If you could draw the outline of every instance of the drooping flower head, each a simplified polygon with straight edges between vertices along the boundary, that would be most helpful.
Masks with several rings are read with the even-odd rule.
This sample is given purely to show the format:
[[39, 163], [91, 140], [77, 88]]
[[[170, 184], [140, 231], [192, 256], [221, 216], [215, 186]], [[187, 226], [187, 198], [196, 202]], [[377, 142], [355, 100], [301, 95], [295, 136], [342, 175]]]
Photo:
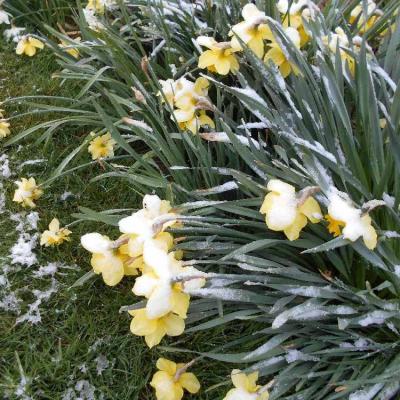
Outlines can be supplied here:
[[104, 158], [113, 157], [114, 155], [114, 147], [116, 143], [114, 139], [112, 138], [110, 132], [105, 134], [97, 137], [93, 139], [90, 143], [88, 147], [88, 152], [92, 155], [92, 159], [95, 160]]
[[[274, 37], [270, 44], [269, 43], [270, 48], [265, 55], [264, 60], [266, 62], [272, 61], [279, 69], [283, 77], [285, 78], [292, 72], [297, 73], [297, 67], [290, 62], [287, 57], [285, 53], [278, 43]], [[293, 44], [296, 48], [300, 49], [300, 36], [298, 31], [295, 28], [289, 27], [284, 30], [287, 37]]]
[[222, 75], [226, 75], [230, 72], [234, 73], [239, 70], [239, 63], [234, 53], [238, 49], [233, 49], [230, 42], [226, 42], [218, 43], [213, 37], [201, 36], [196, 39], [198, 44], [209, 49], [200, 54], [198, 66], [203, 69], [206, 68], [211, 72], [216, 72]]
[[238, 38], [243, 42], [260, 58], [264, 55], [264, 39], [270, 39], [272, 34], [270, 29], [266, 23], [266, 17], [265, 13], [260, 11], [254, 4], [250, 3], [245, 5], [242, 11], [243, 21], [233, 26], [229, 35], [232, 36], [231, 45], [234, 50], [242, 50], [242, 46]]
[[331, 219], [330, 224], [332, 228], [332, 219], [339, 229], [343, 226], [342, 233], [343, 237], [353, 242], [362, 237], [365, 244], [368, 249], [373, 250], [377, 244], [377, 234], [375, 229], [372, 225], [372, 221], [369, 215], [354, 207], [350, 199], [347, 195], [333, 189], [329, 196], [328, 214]]
[[235, 388], [230, 390], [227, 394], [223, 400], [268, 400], [269, 394], [267, 390], [262, 390], [261, 386], [257, 385], [258, 375], [257, 371], [247, 375], [243, 373], [239, 370], [232, 370], [231, 376], [232, 382]]
[[93, 269], [96, 274], [101, 274], [105, 283], [110, 286], [115, 286], [121, 281], [124, 276], [137, 275], [139, 270], [143, 265], [143, 261], [139, 258], [129, 258], [121, 248], [125, 245], [128, 240], [125, 236], [121, 236], [117, 241], [111, 241], [107, 236], [96, 233], [88, 233], [81, 237], [81, 243], [84, 248], [92, 254], [91, 263]]
[[144, 336], [146, 344], [151, 348], [159, 344], [165, 335], [173, 337], [179, 336], [184, 332], [185, 326], [184, 319], [177, 315], [172, 313], [167, 314], [159, 318], [150, 319], [147, 314], [146, 309], [130, 310], [129, 313], [133, 318], [130, 325], [130, 329], [133, 334], [139, 336]]
[[54, 218], [49, 225], [49, 229], [43, 232], [41, 236], [40, 244], [45, 247], [57, 245], [69, 240], [69, 236], [72, 232], [66, 228], [60, 228], [60, 223], [58, 219]]
[[23, 178], [19, 181], [14, 182], [19, 187], [15, 190], [13, 200], [15, 202], [22, 204], [23, 207], [28, 207], [32, 208], [37, 207], [33, 200], [37, 200], [43, 193], [43, 192], [36, 183], [35, 179], [32, 177], [28, 179]]
[[42, 49], [44, 48], [44, 44], [39, 40], [35, 38], [29, 36], [25, 36], [20, 39], [20, 40], [17, 45], [16, 50], [16, 54], [21, 55], [25, 54], [26, 55], [31, 57], [35, 55], [37, 51], [37, 49]]
[[155, 373], [150, 384], [155, 390], [157, 400], [182, 400], [185, 390], [192, 394], [197, 393], [200, 389], [200, 384], [197, 378], [193, 373], [189, 373], [184, 370], [186, 364], [179, 364], [163, 358], [159, 358], [156, 365], [159, 371]]
[[306, 199], [296, 196], [295, 188], [291, 185], [277, 179], [273, 179], [268, 182], [267, 188], [269, 192], [266, 196], [260, 210], [261, 214], [265, 214], [265, 218], [268, 228], [274, 231], [283, 231], [287, 238], [292, 241], [298, 239], [301, 231], [307, 224], [307, 219], [312, 223], [318, 223], [322, 217], [321, 210], [318, 203], [313, 197], [309, 196]]

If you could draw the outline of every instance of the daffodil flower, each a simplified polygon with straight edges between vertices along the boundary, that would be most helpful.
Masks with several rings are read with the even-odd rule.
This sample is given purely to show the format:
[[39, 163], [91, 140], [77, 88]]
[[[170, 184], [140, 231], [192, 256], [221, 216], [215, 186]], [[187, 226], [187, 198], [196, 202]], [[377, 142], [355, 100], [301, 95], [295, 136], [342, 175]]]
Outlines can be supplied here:
[[103, 14], [105, 10], [105, 4], [104, 0], [89, 0], [87, 6], [86, 4], [86, 9], [88, 10], [92, 10], [97, 13], [99, 14]]
[[182, 318], [186, 318], [187, 310], [189, 306], [190, 296], [182, 291], [180, 285], [174, 282], [172, 279], [182, 271], [181, 262], [175, 259], [173, 253], [168, 253], [158, 246], [156, 241], [147, 241], [144, 245], [144, 263], [151, 269], [135, 280], [135, 284], [132, 290], [135, 295], [144, 296], [148, 299], [146, 306], [147, 316], [152, 319], [161, 317], [171, 312], [178, 314]]
[[[4, 119], [0, 119], [0, 138], [4, 138], [8, 136], [11, 132], [9, 128], [10, 127], [10, 123], [9, 123]], [[0, 118], [2, 118], [2, 116], [0, 113]]]
[[243, 21], [233, 26], [228, 36], [232, 36], [231, 43], [232, 48], [238, 51], [243, 50], [240, 42], [238, 38], [243, 42], [260, 58], [264, 55], [264, 39], [271, 39], [272, 35], [271, 31], [266, 22], [266, 17], [265, 13], [260, 11], [254, 4], [250, 3], [245, 5], [242, 11]]
[[303, 19], [308, 21], [311, 17], [312, 13], [308, 7], [311, 3], [307, 0], [301, 0], [290, 2], [290, 8], [288, 0], [278, 0], [277, 7], [278, 11], [282, 14], [283, 18], [282, 23], [285, 28], [290, 27], [295, 28], [299, 32], [300, 38], [300, 46], [303, 46], [309, 41], [310, 37], [306, 30], [304, 26]]
[[31, 57], [35, 55], [37, 51], [37, 49], [42, 49], [44, 48], [44, 44], [39, 40], [35, 38], [27, 36], [23, 36], [20, 40], [17, 45], [16, 50], [16, 54], [21, 55], [25, 54], [26, 55]]
[[49, 229], [43, 232], [41, 236], [40, 245], [46, 247], [51, 246], [58, 245], [66, 241], [70, 240], [68, 236], [72, 233], [71, 231], [66, 228], [60, 228], [60, 223], [58, 219], [54, 218], [49, 225]]
[[205, 113], [205, 108], [211, 108], [211, 103], [207, 97], [209, 84], [208, 80], [200, 76], [194, 83], [187, 80], [180, 79], [177, 83], [176, 88], [176, 92], [174, 98], [174, 103], [177, 108], [174, 112], [174, 116], [178, 123], [181, 129], [189, 129], [194, 135], [201, 126], [208, 125], [214, 128], [215, 125], [212, 119]]
[[200, 55], [198, 64], [199, 68], [203, 69], [207, 68], [211, 72], [217, 72], [218, 74], [225, 75], [230, 72], [234, 73], [239, 70], [239, 64], [235, 55], [233, 54], [236, 50], [232, 48], [230, 42], [226, 42], [218, 43], [214, 38], [203, 36], [201, 36], [196, 39], [198, 44], [209, 49], [205, 51]]
[[318, 223], [322, 217], [319, 205], [313, 197], [308, 197], [305, 199], [301, 199], [296, 196], [295, 188], [291, 185], [279, 180], [273, 179], [268, 182], [267, 188], [270, 193], [267, 194], [261, 207], [260, 212], [265, 215], [265, 218], [268, 228], [274, 231], [283, 231], [288, 239], [292, 241], [298, 239], [301, 231], [307, 224], [307, 219], [312, 223]]
[[113, 157], [114, 155], [114, 147], [116, 143], [112, 138], [110, 132], [105, 134], [97, 137], [91, 141], [88, 147], [88, 152], [92, 155], [92, 159], [95, 160], [104, 158]]
[[257, 385], [258, 375], [259, 375], [257, 371], [247, 375], [243, 373], [239, 370], [232, 370], [231, 376], [232, 382], [235, 388], [230, 390], [227, 394], [223, 400], [268, 400], [269, 394], [267, 390], [262, 390], [261, 386]]
[[[79, 54], [80, 54], [78, 49], [72, 45], [71, 44], [71, 43], [64, 40], [61, 40], [60, 44], [59, 45], [60, 48], [65, 49], [65, 51], [73, 57], [77, 59], [79, 58]], [[82, 38], [78, 37], [72, 41], [76, 42], [78, 45], [81, 40], [81, 39]]]
[[140, 309], [136, 310], [130, 310], [129, 313], [133, 318], [130, 325], [130, 329], [132, 334], [145, 337], [145, 341], [149, 348], [151, 348], [159, 344], [165, 335], [173, 337], [179, 336], [184, 332], [185, 326], [184, 319], [177, 315], [170, 313], [159, 318], [150, 319], [147, 314], [146, 309]]
[[[132, 245], [132, 249], [137, 246], [141, 247], [146, 240], [154, 238], [159, 233], [176, 223], [175, 217], [175, 213], [170, 212], [172, 208], [169, 201], [162, 200], [156, 195], [145, 195], [143, 199], [143, 208], [130, 216], [122, 219], [119, 222], [119, 228], [122, 233], [134, 235], [135, 241]], [[161, 221], [161, 226], [158, 226], [158, 221]]]
[[373, 250], [377, 244], [377, 233], [375, 229], [372, 225], [372, 221], [369, 215], [354, 207], [349, 197], [345, 194], [333, 190], [328, 197], [329, 201], [328, 210], [329, 217], [335, 221], [339, 225], [339, 229], [343, 226], [342, 232], [343, 238], [347, 239], [354, 242], [355, 241], [362, 237], [365, 244], [368, 249]]
[[184, 393], [184, 389], [190, 393], [193, 394], [197, 393], [200, 389], [200, 384], [197, 378], [193, 373], [183, 372], [179, 372], [185, 369], [186, 365], [184, 364], [177, 364], [169, 360], [163, 358], [159, 358], [156, 365], [159, 371], [155, 373], [150, 384], [155, 390], [157, 400], [182, 400]]
[[[265, 55], [264, 60], [265, 62], [272, 61], [279, 69], [283, 77], [285, 78], [292, 72], [297, 73], [297, 67], [290, 62], [287, 58], [284, 52], [275, 39], [274, 38], [270, 44], [269, 43], [270, 48]], [[290, 39], [296, 48], [300, 49], [300, 36], [298, 31], [293, 28], [289, 27], [285, 29], [285, 33], [288, 39]]]
[[33, 200], [37, 200], [43, 193], [43, 192], [36, 183], [35, 179], [32, 177], [28, 179], [23, 178], [19, 181], [14, 182], [19, 187], [15, 190], [13, 200], [15, 202], [22, 204], [23, 207], [28, 207], [32, 208], [37, 207]]
[[360, 34], [364, 33], [375, 25], [378, 20], [380, 15], [382, 15], [382, 11], [378, 9], [377, 5], [374, 0], [367, 0], [366, 9], [364, 6], [365, 1], [362, 1], [351, 10], [349, 22], [352, 24], [356, 23]]
[[323, 37], [322, 41], [326, 47], [327, 46], [332, 53], [332, 54], [336, 54], [336, 51], [339, 51], [339, 54], [342, 61], [343, 67], [347, 64], [351, 73], [354, 74], [355, 65], [355, 61], [353, 57], [346, 51], [343, 49], [349, 48], [350, 43], [348, 38], [346, 34], [342, 28], [336, 27], [334, 34], [332, 31], [330, 34]]
[[6, 29], [4, 32], [4, 35], [7, 41], [8, 41], [12, 40], [13, 42], [18, 43], [23, 35], [23, 33], [21, 33], [25, 31], [25, 28], [22, 28], [16, 27], [12, 25], [10, 29]]
[[96, 233], [88, 233], [81, 237], [81, 244], [86, 250], [92, 253], [91, 263], [93, 270], [96, 274], [101, 274], [105, 283], [110, 286], [114, 286], [118, 284], [125, 275], [137, 275], [137, 270], [136, 269], [140, 267], [140, 259], [137, 265], [127, 260], [126, 256], [120, 253], [118, 246], [118, 241], [114, 242], [110, 240], [107, 236]]

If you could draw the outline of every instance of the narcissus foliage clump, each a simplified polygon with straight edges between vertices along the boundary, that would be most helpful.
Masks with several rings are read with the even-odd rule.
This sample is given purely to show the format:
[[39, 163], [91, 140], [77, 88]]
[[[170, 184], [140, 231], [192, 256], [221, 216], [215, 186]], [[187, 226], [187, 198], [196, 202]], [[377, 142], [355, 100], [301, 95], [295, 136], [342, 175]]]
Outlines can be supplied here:
[[[82, 208], [79, 223], [98, 221], [98, 231], [82, 235], [81, 244], [90, 253], [93, 272], [116, 290], [132, 289], [132, 304], [123, 306], [127, 316], [114, 316], [151, 347], [171, 343], [164, 350], [178, 352], [185, 338], [185, 354], [197, 354], [185, 366], [161, 360], [152, 382], [158, 400], [180, 400], [186, 392], [195, 393], [200, 389], [196, 378], [185, 381], [187, 367], [213, 366], [211, 359], [238, 365], [244, 372], [232, 372], [233, 388], [214, 386], [211, 396], [228, 400], [311, 399], [383, 398], [399, 395], [399, 346], [400, 250], [399, 69], [400, 32], [397, 2], [288, 1], [245, 3], [235, 0], [208, 2], [174, 1], [138, 5], [130, 0], [103, 10], [101, 2], [91, 1], [78, 22], [82, 39], [78, 59], [66, 56], [58, 42], [69, 39], [61, 34], [51, 47], [62, 60], [62, 80], [83, 81], [78, 100], [54, 99], [54, 112], [66, 112], [64, 122], [98, 134], [89, 144], [86, 136], [56, 170], [59, 177], [85, 167], [95, 183], [109, 178], [117, 192], [120, 180], [129, 183], [116, 207], [100, 212], [101, 206]], [[216, 329], [223, 334], [223, 345], [190, 343], [191, 333]], [[29, 206], [35, 199], [34, 186], [21, 182], [17, 198]], [[57, 118], [51, 131], [41, 134], [42, 141], [57, 131]], [[218, 379], [220, 384], [232, 385], [226, 373]], [[83, 158], [87, 148], [95, 162]], [[104, 224], [110, 224], [110, 234], [106, 237]], [[144, 198], [136, 212], [136, 198]], [[20, 133], [24, 138], [34, 132], [30, 130]]]

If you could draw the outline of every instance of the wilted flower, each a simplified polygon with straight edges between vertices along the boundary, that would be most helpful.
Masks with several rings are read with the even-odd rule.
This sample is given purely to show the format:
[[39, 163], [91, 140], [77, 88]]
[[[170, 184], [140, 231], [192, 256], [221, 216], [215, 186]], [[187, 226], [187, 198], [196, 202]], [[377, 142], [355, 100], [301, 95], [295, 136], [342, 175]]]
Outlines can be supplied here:
[[230, 390], [227, 394], [223, 400], [268, 400], [269, 394], [267, 390], [262, 390], [261, 386], [257, 385], [258, 375], [259, 375], [257, 371], [247, 375], [243, 373], [239, 370], [232, 370], [231, 377], [232, 381], [235, 388]]
[[58, 219], [54, 218], [49, 225], [49, 229], [43, 232], [41, 236], [40, 244], [46, 247], [51, 246], [58, 245], [66, 241], [70, 240], [68, 236], [72, 233], [71, 231], [66, 228], [60, 228], [60, 223]]
[[295, 188], [291, 185], [279, 180], [273, 179], [268, 182], [267, 189], [271, 192], [266, 195], [260, 210], [261, 214], [265, 214], [265, 218], [268, 228], [274, 231], [283, 231], [290, 241], [298, 239], [300, 232], [307, 224], [307, 219], [313, 223], [319, 222], [322, 217], [319, 205], [313, 197], [308, 196], [302, 199], [296, 196]]
[[43, 192], [36, 183], [35, 179], [32, 177], [28, 179], [24, 178], [19, 181], [14, 182], [19, 187], [15, 191], [13, 199], [14, 202], [21, 203], [23, 207], [28, 207], [33, 208], [36, 206], [33, 200], [37, 200], [43, 193]]
[[198, 66], [203, 69], [206, 68], [212, 72], [217, 72], [218, 74], [225, 75], [231, 72], [235, 72], [239, 70], [239, 64], [235, 55], [233, 53], [238, 50], [232, 49], [230, 42], [226, 42], [218, 43], [214, 38], [203, 36], [197, 37], [197, 43], [202, 46], [207, 47], [209, 50], [204, 51], [199, 58]]
[[31, 57], [35, 55], [37, 51], [37, 49], [42, 49], [44, 48], [44, 44], [39, 40], [35, 38], [27, 36], [23, 36], [20, 40], [17, 45], [16, 52], [16, 54], [20, 55], [25, 54]]
[[[264, 60], [266, 63], [270, 60], [278, 67], [283, 77], [285, 78], [293, 71], [295, 74], [297, 71], [297, 67], [290, 62], [276, 40], [274, 38], [269, 45], [270, 48], [265, 55]], [[295, 47], [300, 48], [300, 36], [298, 31], [294, 28], [288, 27], [285, 31], [286, 36], [291, 40]]]
[[147, 314], [146, 309], [139, 309], [137, 310], [130, 310], [129, 314], [133, 316], [130, 326], [130, 329], [133, 334], [139, 336], [144, 336], [147, 346], [151, 348], [159, 344], [165, 335], [174, 337], [180, 335], [184, 332], [185, 324], [184, 319], [179, 316], [172, 313], [167, 314], [159, 318], [150, 319]]
[[93, 139], [90, 143], [88, 147], [88, 151], [92, 156], [93, 160], [111, 157], [115, 156], [114, 155], [114, 147], [116, 143], [114, 139], [112, 138], [110, 132], [105, 134], [97, 137]]
[[264, 55], [264, 39], [270, 39], [272, 35], [271, 31], [266, 22], [266, 18], [265, 13], [260, 11], [254, 4], [250, 3], [245, 5], [242, 11], [243, 21], [233, 26], [229, 35], [232, 36], [231, 45], [234, 50], [242, 50], [242, 46], [238, 38], [243, 42], [260, 58]]
[[163, 358], [159, 358], [156, 365], [159, 371], [155, 373], [150, 384], [155, 389], [157, 400], [182, 400], [184, 393], [184, 389], [190, 393], [193, 394], [197, 393], [200, 389], [200, 384], [196, 376], [192, 373], [185, 372], [187, 365], [183, 364], [177, 364], [169, 360]]
[[[329, 196], [328, 214], [331, 219], [329, 227], [331, 232], [335, 230], [333, 233], [337, 233], [340, 228], [344, 226], [342, 233], [344, 238], [354, 242], [359, 238], [362, 237], [365, 244], [368, 249], [373, 250], [377, 244], [377, 234], [375, 229], [372, 225], [372, 221], [369, 215], [354, 207], [349, 197], [345, 194], [336, 191], [332, 191]], [[333, 220], [335, 225], [334, 226], [332, 220]]]

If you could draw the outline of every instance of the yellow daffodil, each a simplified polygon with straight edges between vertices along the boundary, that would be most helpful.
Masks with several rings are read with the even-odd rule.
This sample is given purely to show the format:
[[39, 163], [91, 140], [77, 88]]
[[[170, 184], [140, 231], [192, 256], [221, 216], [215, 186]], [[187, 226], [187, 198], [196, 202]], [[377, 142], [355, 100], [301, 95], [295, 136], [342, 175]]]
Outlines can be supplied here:
[[54, 218], [49, 225], [49, 229], [43, 232], [41, 236], [40, 244], [46, 247], [51, 246], [58, 245], [66, 241], [70, 240], [68, 236], [72, 233], [71, 231], [66, 228], [60, 228], [60, 223], [58, 219]]
[[257, 9], [256, 5], [250, 3], [245, 5], [242, 11], [243, 21], [233, 26], [229, 34], [232, 38], [231, 43], [232, 48], [238, 51], [243, 49], [238, 38], [243, 42], [260, 58], [264, 55], [264, 39], [271, 39], [272, 35], [271, 31], [266, 22], [266, 18], [265, 13]]
[[208, 116], [204, 110], [197, 111], [193, 110], [183, 110], [177, 109], [174, 113], [175, 118], [179, 124], [179, 127], [183, 130], [189, 130], [191, 133], [196, 134], [202, 126], [210, 126], [211, 128], [215, 128], [215, 124], [213, 120]]
[[91, 141], [88, 148], [88, 152], [92, 155], [92, 159], [95, 160], [103, 158], [112, 157], [114, 156], [114, 147], [116, 143], [112, 138], [110, 132], [105, 134], [97, 137]]
[[304, 26], [303, 19], [307, 21], [311, 18], [311, 10], [307, 7], [310, 3], [306, 0], [301, 0], [290, 2], [290, 8], [288, 0], [279, 0], [277, 4], [277, 10], [281, 13], [283, 18], [282, 23], [285, 28], [290, 27], [295, 28], [299, 32], [300, 38], [300, 46], [303, 46], [309, 41], [310, 37], [306, 30]]
[[[182, 318], [186, 318], [186, 314], [189, 306], [190, 296], [183, 292], [183, 286], [175, 280], [181, 274], [200, 275], [201, 273], [192, 267], [188, 270], [182, 266], [182, 262], [176, 259], [173, 253], [167, 253], [164, 249], [160, 247], [156, 241], [147, 241], [144, 245], [144, 260], [145, 264], [148, 268], [142, 276], [136, 279], [133, 289], [134, 294], [146, 297], [148, 300], [146, 307], [147, 316], [152, 319], [161, 317], [173, 311]], [[193, 285], [203, 286], [205, 281], [201, 279], [191, 283], [193, 289]]]
[[87, 6], [86, 4], [86, 9], [88, 10], [92, 10], [97, 13], [99, 14], [103, 14], [105, 10], [105, 1], [103, 0], [89, 0]]
[[[266, 62], [272, 61], [279, 69], [283, 77], [285, 78], [292, 72], [297, 73], [297, 67], [289, 62], [285, 54], [275, 39], [269, 44], [270, 48], [265, 55], [264, 60]], [[300, 36], [297, 30], [293, 28], [289, 27], [285, 29], [285, 33], [287, 36], [293, 43], [295, 47], [300, 48]]]
[[378, 9], [377, 5], [374, 0], [367, 0], [366, 4], [362, 1], [352, 9], [350, 16], [349, 21], [352, 24], [356, 23], [360, 34], [364, 33], [375, 25], [378, 20], [380, 15], [382, 15], [382, 11]]
[[205, 51], [200, 55], [198, 64], [199, 68], [203, 69], [207, 68], [211, 72], [217, 72], [218, 74], [225, 75], [230, 72], [234, 73], [239, 70], [239, 64], [235, 55], [233, 54], [236, 50], [232, 48], [230, 42], [226, 42], [218, 43], [214, 38], [203, 36], [201, 36], [196, 39], [198, 44], [209, 49]]
[[2, 119], [1, 120], [2, 116], [0, 113], [0, 139], [3, 138], [7, 137], [11, 132], [9, 128], [10, 126], [10, 122], [9, 124], [6, 120]]
[[35, 55], [37, 51], [37, 49], [42, 49], [44, 48], [44, 44], [39, 40], [35, 38], [27, 36], [24, 36], [18, 43], [16, 49], [16, 54], [20, 55], [24, 54], [31, 57]]
[[101, 274], [105, 283], [110, 286], [115, 286], [122, 280], [125, 271], [123, 259], [119, 254], [117, 248], [115, 248], [114, 242], [107, 237], [98, 233], [89, 233], [81, 237], [81, 244], [86, 250], [92, 253], [91, 264], [95, 273], [97, 274]]
[[176, 92], [174, 98], [174, 103], [177, 108], [174, 112], [174, 116], [178, 123], [181, 129], [186, 129], [190, 131], [195, 135], [201, 126], [208, 125], [214, 128], [215, 126], [213, 120], [205, 112], [204, 108], [211, 108], [211, 103], [207, 97], [209, 84], [208, 80], [200, 76], [194, 83], [189, 81], [180, 79], [177, 83], [176, 88]]
[[[72, 45], [71, 44], [71, 43], [64, 40], [61, 40], [61, 42], [59, 45], [60, 48], [65, 49], [66, 52], [76, 59], [79, 58], [79, 54], [80, 54], [78, 49]], [[75, 39], [74, 38], [74, 42], [79, 43], [81, 40], [81, 38], [79, 37]]]
[[184, 389], [190, 393], [193, 394], [197, 393], [200, 389], [200, 384], [196, 376], [192, 373], [186, 372], [186, 364], [177, 364], [169, 360], [163, 358], [159, 358], [156, 365], [159, 371], [155, 373], [150, 384], [155, 390], [157, 400], [182, 400], [184, 393]]
[[323, 44], [328, 47], [332, 54], [336, 54], [337, 48], [343, 64], [343, 68], [347, 64], [351, 73], [354, 74], [355, 65], [355, 61], [353, 57], [346, 51], [343, 49], [349, 48], [350, 43], [348, 38], [346, 34], [342, 28], [338, 27], [335, 29], [335, 33], [331, 32], [328, 36], [324, 36], [322, 39]]
[[232, 370], [231, 376], [232, 382], [235, 388], [230, 390], [227, 394], [223, 400], [268, 400], [269, 394], [267, 390], [263, 390], [261, 386], [257, 385], [258, 376], [258, 372], [254, 372], [247, 375], [243, 373], [239, 370]]
[[[119, 228], [122, 233], [133, 235], [132, 243], [129, 244], [132, 258], [137, 251], [140, 255], [143, 251], [143, 245], [146, 240], [152, 239], [161, 232], [176, 223], [176, 214], [171, 212], [172, 208], [169, 201], [162, 200], [156, 195], [145, 195], [143, 199], [143, 208], [130, 216], [122, 219], [119, 222]], [[171, 236], [163, 236], [160, 238], [168, 243], [171, 243]]]
[[261, 207], [260, 212], [265, 215], [265, 218], [268, 228], [274, 231], [283, 231], [288, 239], [292, 241], [298, 239], [301, 231], [307, 224], [307, 219], [312, 223], [318, 223], [322, 217], [319, 205], [313, 197], [308, 197], [305, 199], [297, 198], [295, 188], [291, 185], [279, 180], [273, 179], [268, 182], [267, 188], [270, 193], [267, 194]]
[[377, 234], [375, 229], [372, 225], [372, 220], [368, 214], [363, 214], [361, 210], [354, 207], [347, 195], [333, 191], [329, 196], [328, 214], [330, 218], [336, 221], [340, 221], [340, 226], [345, 226], [342, 230], [342, 234], [344, 238], [354, 242], [359, 238], [362, 237], [365, 244], [368, 249], [373, 250], [377, 244]]
[[184, 319], [177, 315], [170, 313], [159, 318], [151, 319], [147, 316], [146, 309], [140, 309], [136, 310], [130, 310], [129, 314], [133, 316], [130, 326], [131, 332], [135, 335], [145, 337], [145, 341], [149, 348], [151, 348], [159, 344], [165, 335], [173, 337], [179, 336], [184, 332], [185, 324]]
[[21, 203], [23, 207], [28, 207], [33, 208], [36, 206], [33, 200], [37, 200], [43, 193], [43, 192], [36, 183], [34, 178], [25, 179], [27, 178], [22, 178], [21, 181], [16, 181], [15, 184], [19, 187], [15, 191], [13, 199], [14, 202]]

